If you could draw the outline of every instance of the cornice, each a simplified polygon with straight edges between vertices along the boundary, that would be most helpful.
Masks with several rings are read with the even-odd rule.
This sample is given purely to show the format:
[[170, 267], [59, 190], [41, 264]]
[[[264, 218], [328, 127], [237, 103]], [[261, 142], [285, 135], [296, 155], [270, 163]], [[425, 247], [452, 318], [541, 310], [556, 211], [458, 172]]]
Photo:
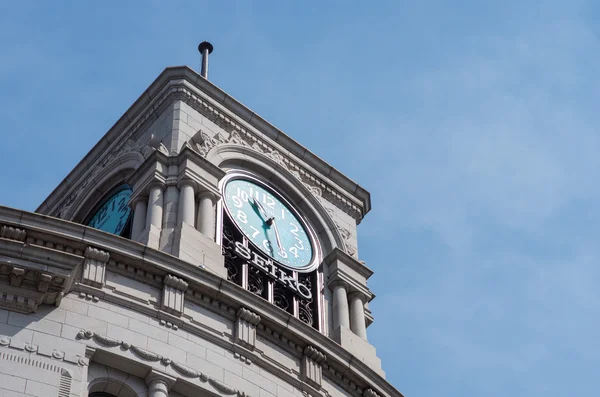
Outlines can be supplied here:
[[[342, 374], [340, 379], [346, 378], [349, 386], [351, 380], [354, 385], [365, 385], [375, 390], [383, 397], [402, 397], [400, 393], [375, 371], [332, 340], [288, 313], [277, 308], [258, 296], [201, 268], [189, 266], [187, 262], [135, 242], [88, 227], [45, 216], [7, 208], [0, 206], [0, 224], [25, 230], [28, 236], [33, 233], [38, 236], [41, 244], [58, 246], [55, 241], [60, 240], [62, 250], [82, 256], [90, 245], [111, 255], [107, 267], [119, 269], [139, 275], [140, 279], [150, 279], [155, 283], [170, 274], [183, 280], [189, 285], [186, 297], [190, 294], [197, 296], [204, 301], [210, 301], [210, 307], [218, 311], [223, 309], [232, 319], [241, 307], [260, 315], [261, 320], [257, 331], [264, 332], [268, 331], [273, 338], [285, 339], [295, 345], [296, 356], [301, 356], [305, 347], [311, 345], [327, 357], [326, 371]], [[77, 287], [92, 297], [105, 295], [105, 291], [78, 283]], [[171, 323], [182, 326], [182, 321], [165, 315], [165, 319], [172, 319]], [[148, 306], [140, 301], [136, 305], [143, 307]]]
[[[151, 141], [142, 144], [134, 139], [143, 126], [157, 118], [161, 107], [173, 99], [182, 99], [191, 106], [211, 115], [212, 119], [227, 130], [235, 130], [243, 137], [252, 141], [255, 148], [263, 148], [269, 145], [260, 138], [261, 133], [292, 155], [282, 160], [292, 172], [298, 172], [302, 181], [313, 186], [312, 192], [320, 188], [324, 198], [330, 200], [355, 218], [358, 223], [370, 209], [370, 193], [332, 167], [256, 114], [187, 67], [172, 67], [165, 70], [115, 124], [35, 211], [42, 213], [48, 213], [65, 218], [71, 214], [69, 210], [80, 194], [95, 178], [98, 166], [103, 166], [127, 152], [139, 152], [145, 157], [155, 149]], [[354, 197], [361, 202], [360, 207], [347, 197]], [[224, 110], [219, 110], [210, 100], [216, 101]], [[309, 170], [300, 163], [305, 163], [315, 171]], [[211, 99], [201, 97], [207, 94]], [[298, 159], [292, 161], [292, 156]]]

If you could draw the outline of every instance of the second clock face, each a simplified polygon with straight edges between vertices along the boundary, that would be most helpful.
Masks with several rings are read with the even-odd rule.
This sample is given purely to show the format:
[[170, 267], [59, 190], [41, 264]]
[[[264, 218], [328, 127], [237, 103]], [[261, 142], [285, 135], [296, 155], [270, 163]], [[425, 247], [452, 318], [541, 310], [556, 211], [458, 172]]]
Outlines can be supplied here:
[[128, 206], [128, 202], [132, 194], [132, 190], [129, 186], [124, 186], [106, 200], [94, 215], [88, 223], [88, 226], [120, 236], [127, 225], [128, 220], [131, 214], [131, 210]]
[[277, 262], [293, 269], [304, 269], [312, 263], [314, 251], [309, 234], [304, 225], [287, 205], [281, 197], [267, 186], [257, 181], [246, 179], [232, 179], [225, 185], [224, 203], [233, 221], [245, 235], [257, 248]]

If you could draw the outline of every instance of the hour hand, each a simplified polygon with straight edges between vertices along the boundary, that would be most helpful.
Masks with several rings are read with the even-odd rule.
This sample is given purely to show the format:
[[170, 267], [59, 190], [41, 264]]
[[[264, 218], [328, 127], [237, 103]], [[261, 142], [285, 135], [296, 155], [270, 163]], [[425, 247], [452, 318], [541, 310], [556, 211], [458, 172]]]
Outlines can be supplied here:
[[261, 205], [259, 201], [257, 201], [253, 196], [252, 198], [252, 202], [256, 208], [258, 208], [261, 213], [266, 217], [269, 218], [269, 216], [266, 212], [266, 211], [262, 205]]

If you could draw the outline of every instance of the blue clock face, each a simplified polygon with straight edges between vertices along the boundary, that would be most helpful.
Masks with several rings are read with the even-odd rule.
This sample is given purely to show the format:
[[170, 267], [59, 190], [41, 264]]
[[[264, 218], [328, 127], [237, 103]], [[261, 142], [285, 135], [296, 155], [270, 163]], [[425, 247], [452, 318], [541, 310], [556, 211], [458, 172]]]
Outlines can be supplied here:
[[88, 226], [107, 232], [117, 235], [121, 235], [126, 226], [131, 213], [131, 210], [128, 205], [129, 200], [132, 194], [132, 189], [128, 187], [124, 187], [112, 195], [97, 211], [88, 223]]
[[309, 233], [293, 211], [286, 205], [281, 197], [272, 190], [260, 183], [246, 179], [232, 179], [225, 185], [224, 200], [225, 206], [232, 220], [243, 233], [249, 241], [270, 258], [288, 267], [296, 270], [305, 268], [312, 263], [314, 252]]

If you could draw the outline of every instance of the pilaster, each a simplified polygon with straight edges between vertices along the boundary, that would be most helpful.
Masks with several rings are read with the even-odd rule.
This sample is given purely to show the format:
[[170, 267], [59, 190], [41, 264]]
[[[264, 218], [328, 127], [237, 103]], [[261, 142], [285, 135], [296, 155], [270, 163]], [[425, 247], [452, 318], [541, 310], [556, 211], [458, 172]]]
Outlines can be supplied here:
[[110, 254], [104, 251], [89, 246], [84, 253], [85, 260], [84, 261], [82, 279], [82, 283], [93, 286], [93, 287], [102, 288], [105, 278], [105, 273], [106, 265], [110, 257]]
[[185, 292], [188, 287], [188, 283], [177, 277], [170, 275], [166, 275], [163, 281], [164, 284], [162, 298], [161, 309], [175, 315], [179, 316], [183, 313]]
[[326, 355], [314, 347], [309, 345], [304, 350], [304, 354], [302, 360], [302, 369], [301, 373], [302, 379], [314, 387], [318, 390], [320, 389], [322, 381], [322, 366], [326, 359]]
[[254, 351], [256, 340], [256, 328], [261, 319], [259, 315], [254, 313], [249, 310], [241, 307], [237, 312], [237, 319], [235, 325], [235, 334], [236, 342]]

